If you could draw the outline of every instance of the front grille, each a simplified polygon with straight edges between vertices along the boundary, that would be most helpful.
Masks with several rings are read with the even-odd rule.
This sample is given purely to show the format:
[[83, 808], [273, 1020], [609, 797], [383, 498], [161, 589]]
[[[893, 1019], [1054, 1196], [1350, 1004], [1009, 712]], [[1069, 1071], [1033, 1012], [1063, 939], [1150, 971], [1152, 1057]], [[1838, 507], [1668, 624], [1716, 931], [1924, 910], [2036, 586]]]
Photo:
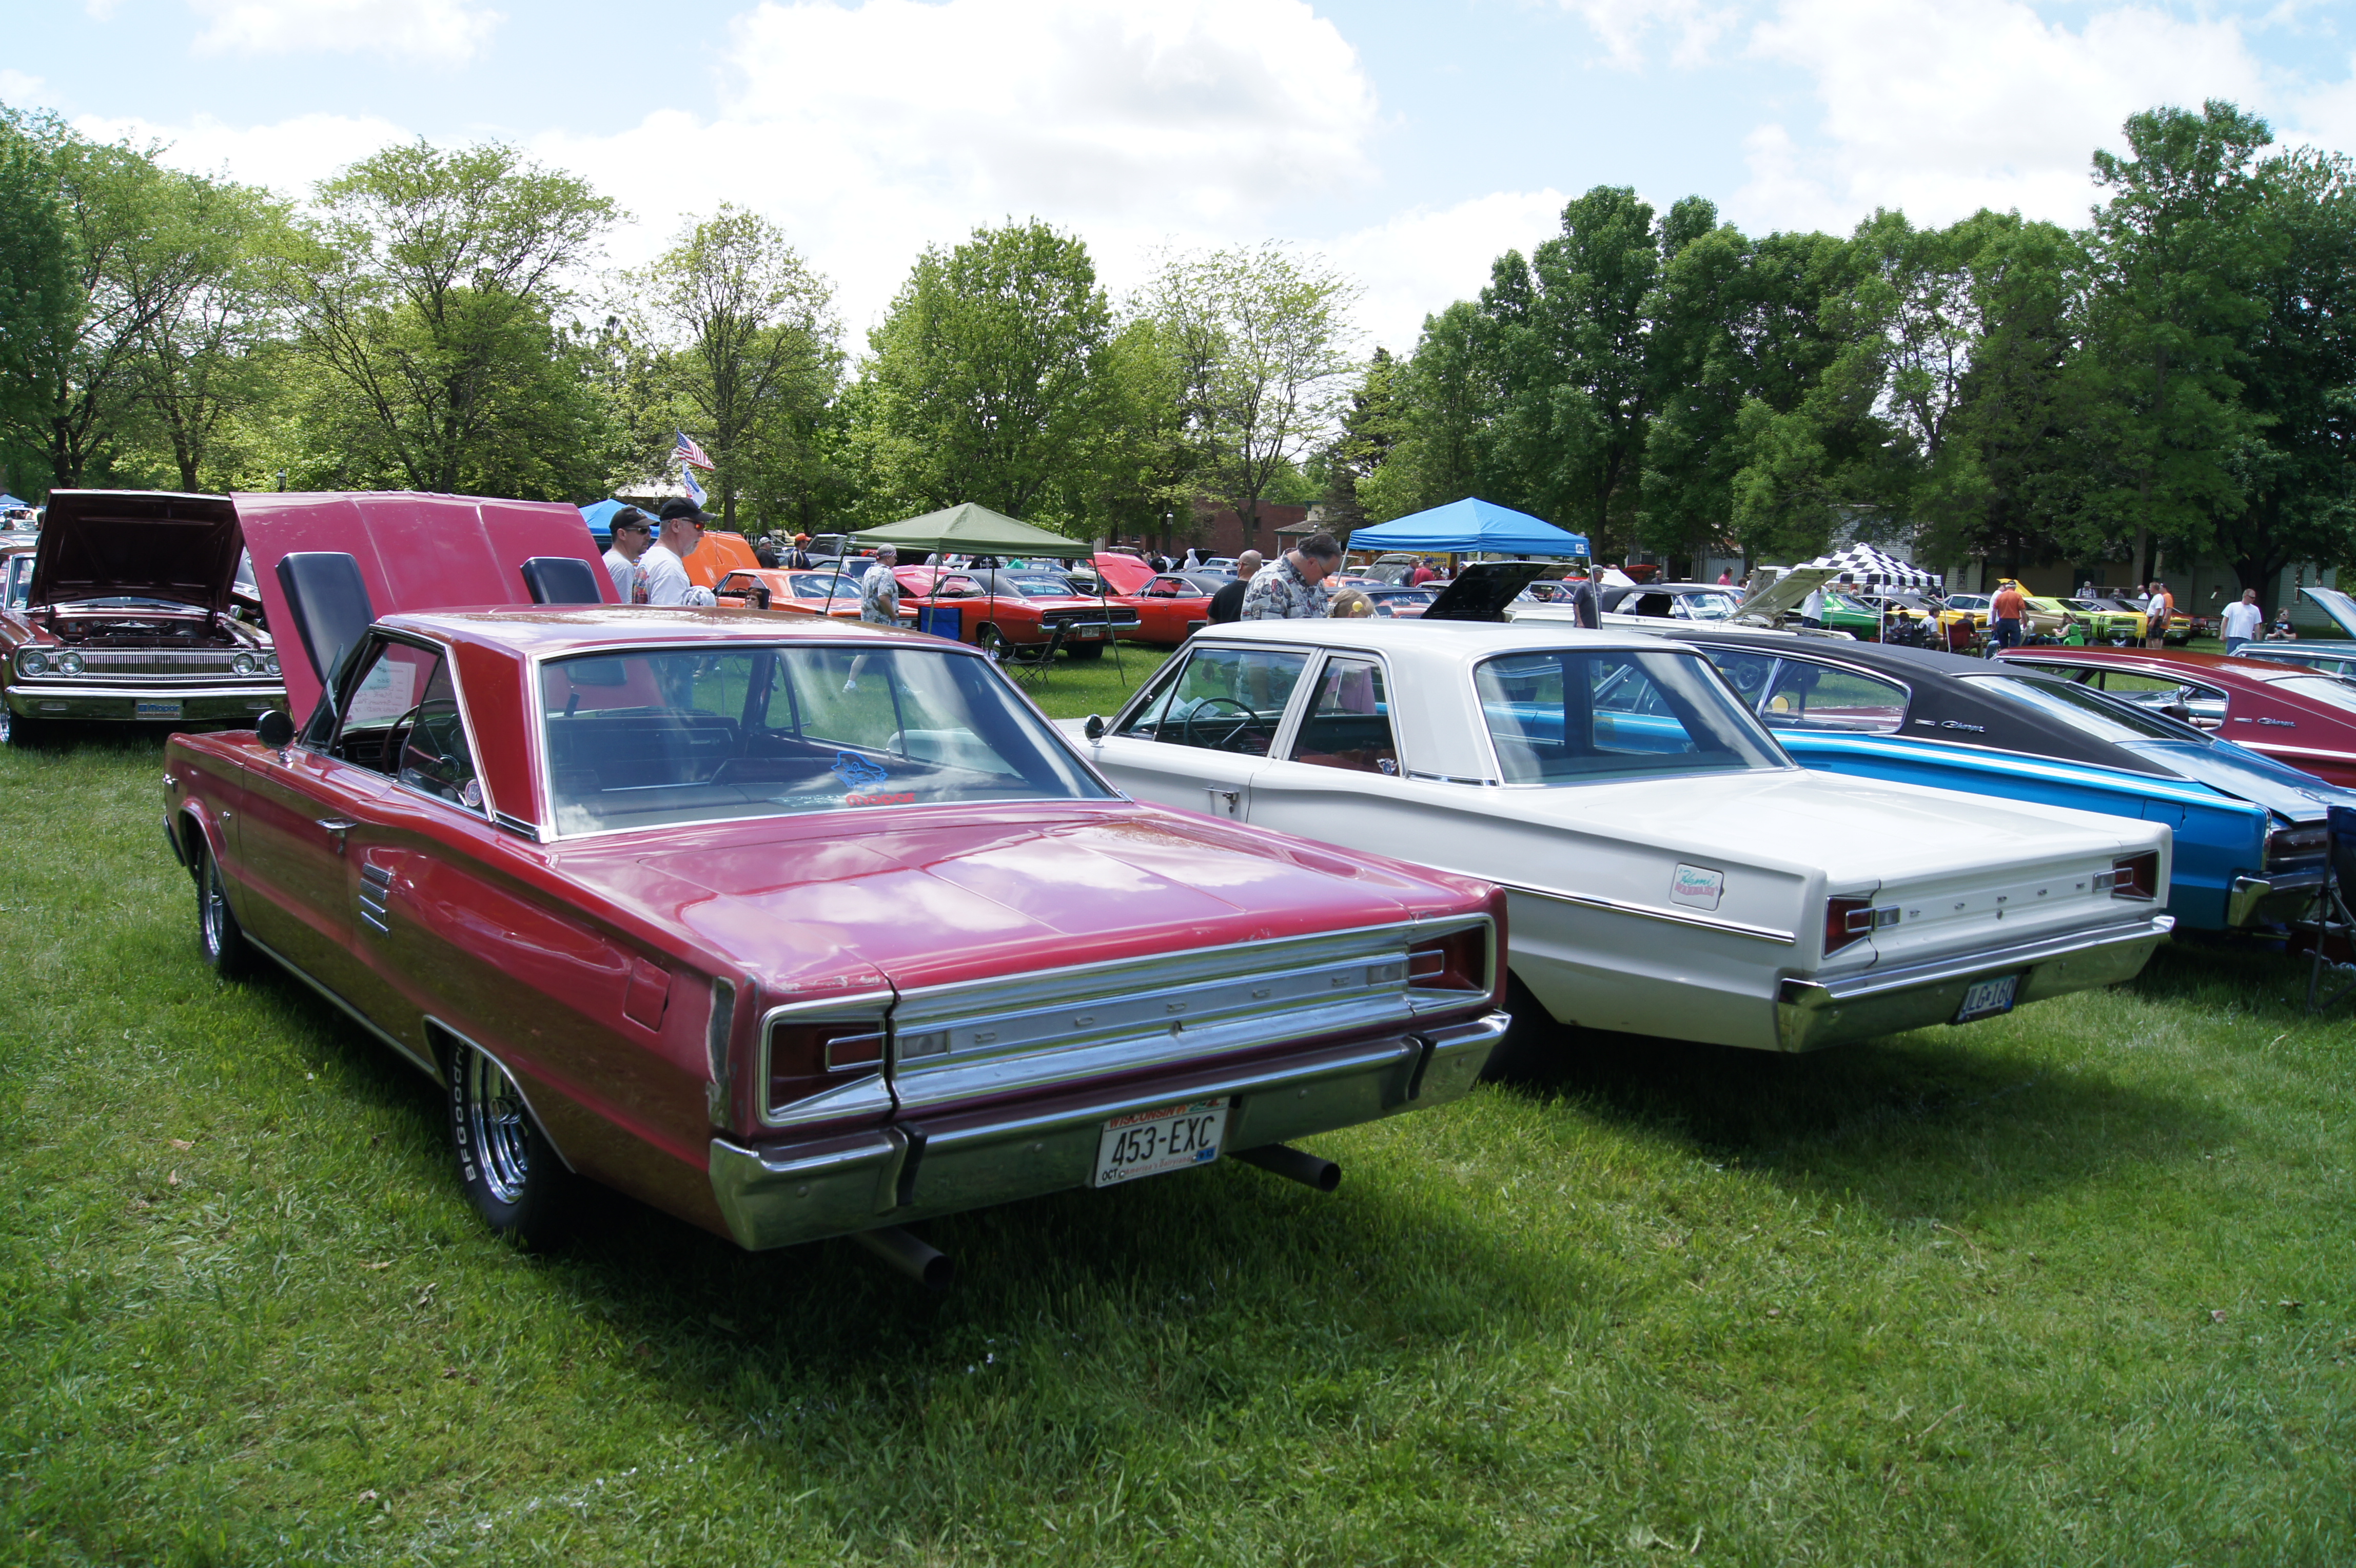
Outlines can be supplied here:
[[1487, 920], [1458, 918], [1170, 954], [903, 993], [894, 1005], [891, 1022], [894, 1085], [906, 1111], [1023, 1092], [1357, 1029], [1411, 1028], [1419, 1014], [1467, 1005], [1466, 991], [1410, 988], [1407, 952], [1414, 944]]
[[239, 650], [205, 649], [200, 650], [104, 649], [81, 645], [73, 649], [82, 656], [85, 674], [107, 676], [129, 675], [232, 676], [231, 662]]

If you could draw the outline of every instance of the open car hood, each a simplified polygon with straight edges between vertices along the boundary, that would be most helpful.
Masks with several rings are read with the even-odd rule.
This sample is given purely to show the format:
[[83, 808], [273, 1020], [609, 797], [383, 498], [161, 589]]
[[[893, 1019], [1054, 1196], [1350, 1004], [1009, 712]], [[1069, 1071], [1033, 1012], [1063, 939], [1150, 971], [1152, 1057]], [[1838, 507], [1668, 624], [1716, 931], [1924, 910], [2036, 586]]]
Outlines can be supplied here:
[[145, 491], [59, 490], [51, 493], [46, 523], [38, 537], [27, 604], [37, 607], [122, 596], [151, 596], [213, 612], [227, 609], [240, 555], [239, 515], [230, 497]]
[[1742, 599], [1730, 618], [1738, 624], [1773, 627], [1783, 616], [1798, 609], [1809, 595], [1837, 575], [1832, 568], [1812, 567], [1794, 569], [1780, 575], [1775, 582]]
[[1467, 564], [1423, 611], [1422, 619], [1494, 622], [1505, 620], [1505, 607], [1532, 582], [1550, 569], [1547, 564], [1531, 562], [1490, 562]]
[[2302, 586], [2301, 592], [2325, 612], [2339, 628], [2343, 637], [2356, 640], [2356, 599], [2340, 589], [2320, 585]]
[[[374, 616], [532, 604], [521, 570], [534, 557], [571, 557], [589, 564], [602, 595], [611, 596], [611, 579], [578, 509], [565, 504], [403, 492], [241, 493], [230, 498], [252, 557], [254, 577], [273, 628], [296, 626], [277, 566], [290, 553], [341, 553], [354, 557]], [[299, 719], [316, 704], [322, 682], [291, 636], [282, 636], [282, 664], [292, 714]], [[224, 566], [224, 588], [237, 564], [233, 545]]]

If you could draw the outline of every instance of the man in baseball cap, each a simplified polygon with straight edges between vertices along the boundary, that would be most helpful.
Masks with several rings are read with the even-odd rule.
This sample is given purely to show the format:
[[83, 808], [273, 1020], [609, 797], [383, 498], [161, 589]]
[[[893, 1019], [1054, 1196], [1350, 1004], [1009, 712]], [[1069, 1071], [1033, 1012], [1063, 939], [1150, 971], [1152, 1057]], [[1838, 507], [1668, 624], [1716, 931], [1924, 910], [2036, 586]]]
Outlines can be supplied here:
[[707, 519], [701, 510], [691, 499], [679, 498], [666, 501], [659, 510], [660, 536], [639, 558], [638, 564], [647, 578], [648, 603], [658, 606], [710, 605], [715, 602], [710, 590], [692, 584], [682, 563], [701, 543]]

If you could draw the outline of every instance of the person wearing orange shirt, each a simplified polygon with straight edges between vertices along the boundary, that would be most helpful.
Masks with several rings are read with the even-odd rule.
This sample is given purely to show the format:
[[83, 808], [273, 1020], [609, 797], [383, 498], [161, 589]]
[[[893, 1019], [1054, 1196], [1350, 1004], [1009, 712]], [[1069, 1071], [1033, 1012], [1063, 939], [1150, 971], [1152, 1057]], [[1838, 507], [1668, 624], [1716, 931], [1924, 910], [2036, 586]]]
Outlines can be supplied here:
[[1995, 649], [2020, 647], [2025, 604], [2024, 596], [2016, 583], [2007, 579], [1999, 586], [1990, 602], [1991, 636], [1989, 644]]

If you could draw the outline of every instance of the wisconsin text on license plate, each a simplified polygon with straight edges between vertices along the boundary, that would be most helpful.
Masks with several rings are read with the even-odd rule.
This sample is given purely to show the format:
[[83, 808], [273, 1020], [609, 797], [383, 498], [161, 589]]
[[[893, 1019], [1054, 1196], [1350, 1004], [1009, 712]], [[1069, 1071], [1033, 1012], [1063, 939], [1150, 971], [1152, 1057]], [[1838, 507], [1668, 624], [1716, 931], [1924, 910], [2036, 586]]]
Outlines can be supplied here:
[[2008, 1012], [2013, 1006], [2021, 975], [2015, 973], [1974, 982], [1966, 990], [1953, 1022], [1959, 1023]]
[[1228, 1104], [1225, 1098], [1159, 1106], [1112, 1118], [1103, 1125], [1093, 1186], [1099, 1187], [1146, 1176], [1210, 1163], [1217, 1158]]
[[134, 699], [134, 719], [177, 719], [183, 716], [183, 705], [180, 700], [156, 700]]

